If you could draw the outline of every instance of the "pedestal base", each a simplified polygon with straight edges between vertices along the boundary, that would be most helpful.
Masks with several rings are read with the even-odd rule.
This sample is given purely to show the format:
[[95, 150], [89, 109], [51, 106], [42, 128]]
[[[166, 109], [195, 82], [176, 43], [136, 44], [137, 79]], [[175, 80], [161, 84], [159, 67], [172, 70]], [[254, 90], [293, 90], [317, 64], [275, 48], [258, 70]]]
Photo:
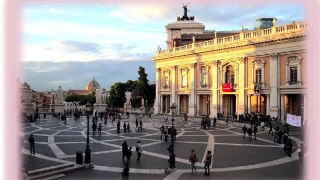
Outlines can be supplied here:
[[171, 168], [169, 167], [165, 169], [165, 173], [168, 174], [175, 171], [177, 169], [175, 168]]
[[94, 168], [94, 165], [91, 163], [87, 164], [84, 164], [85, 168], [92, 169]]

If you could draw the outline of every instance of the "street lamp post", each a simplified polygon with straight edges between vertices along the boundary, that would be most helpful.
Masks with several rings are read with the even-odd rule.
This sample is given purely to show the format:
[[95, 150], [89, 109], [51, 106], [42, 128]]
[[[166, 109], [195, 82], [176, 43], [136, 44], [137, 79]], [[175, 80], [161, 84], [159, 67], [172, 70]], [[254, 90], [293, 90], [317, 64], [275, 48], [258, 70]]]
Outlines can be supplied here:
[[85, 162], [84, 160], [85, 165], [87, 168], [91, 168], [92, 167], [91, 156], [91, 152], [89, 142], [89, 122], [90, 116], [91, 106], [88, 101], [86, 105], [87, 122], [87, 139], [85, 153]]
[[169, 166], [170, 169], [174, 169], [176, 168], [175, 164], [175, 160], [174, 143], [174, 125], [173, 127], [174, 121], [175, 121], [174, 116], [176, 109], [176, 107], [174, 103], [173, 102], [171, 106], [170, 107], [170, 108], [172, 115], [172, 117], [171, 122], [172, 120], [171, 133], [171, 144], [168, 149], [170, 158], [169, 161], [170, 165]]

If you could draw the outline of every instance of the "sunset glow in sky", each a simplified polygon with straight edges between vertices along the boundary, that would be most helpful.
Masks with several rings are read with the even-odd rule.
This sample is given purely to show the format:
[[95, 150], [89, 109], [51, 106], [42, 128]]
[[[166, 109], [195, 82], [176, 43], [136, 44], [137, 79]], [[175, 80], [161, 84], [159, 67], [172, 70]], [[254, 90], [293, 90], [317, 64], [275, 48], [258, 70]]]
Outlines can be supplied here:
[[[103, 88], [108, 89], [115, 82], [120, 81], [124, 82], [130, 79], [135, 80], [138, 76], [137, 71], [139, 65], [145, 66], [149, 80], [155, 80], [155, 63], [150, 60], [155, 54], [156, 47], [160, 45], [162, 49], [166, 49], [165, 41], [166, 41], [165, 25], [176, 21], [176, 17], [184, 15], [180, 1], [171, 1], [167, 3], [160, 1], [140, 1], [136, 3], [129, 1], [119, 1], [115, 3], [59, 4], [24, 4], [22, 10], [22, 31], [23, 39], [22, 80], [30, 84], [34, 90], [45, 90], [56, 89], [60, 85], [65, 89], [83, 89], [93, 75]], [[262, 0], [260, 4], [242, 2], [237, 4], [217, 3], [219, 1], [195, 1], [190, 3], [188, 15], [195, 16], [195, 20], [204, 24], [207, 30], [239, 30], [243, 24], [245, 28], [254, 29], [256, 18], [267, 17], [274, 17], [278, 19], [277, 25], [289, 24], [293, 21], [304, 21], [304, 7], [302, 3], [279, 3], [275, 1], [271, 3]]]

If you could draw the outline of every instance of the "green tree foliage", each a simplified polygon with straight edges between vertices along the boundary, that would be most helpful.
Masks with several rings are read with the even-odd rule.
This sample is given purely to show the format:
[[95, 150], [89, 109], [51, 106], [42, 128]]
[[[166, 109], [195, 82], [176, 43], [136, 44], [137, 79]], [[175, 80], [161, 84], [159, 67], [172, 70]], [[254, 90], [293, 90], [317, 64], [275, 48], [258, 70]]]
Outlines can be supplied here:
[[125, 92], [127, 91], [132, 92], [132, 96], [131, 103], [132, 107], [137, 108], [141, 107], [141, 99], [143, 98], [145, 102], [143, 103], [146, 105], [146, 100], [148, 101], [146, 106], [151, 106], [154, 102], [155, 94], [155, 85], [149, 85], [147, 77], [148, 76], [145, 72], [145, 68], [141, 66], [139, 66], [139, 68], [138, 72], [139, 76], [138, 80], [132, 81], [134, 80], [129, 80], [125, 83], [118, 82], [113, 85], [110, 90], [110, 95], [108, 99], [108, 103], [110, 106], [117, 107], [123, 107], [124, 104], [126, 99], [125, 98]]
[[96, 99], [94, 94], [90, 94], [88, 95], [71, 95], [66, 97], [65, 100], [67, 102], [79, 102], [79, 105], [83, 105], [87, 104], [88, 101], [92, 106], [96, 101]]
[[110, 93], [108, 100], [108, 105], [110, 105], [112, 107], [123, 107], [124, 103], [126, 102], [125, 95], [126, 89], [126, 85], [125, 83], [117, 82], [115, 84], [111, 86], [110, 90], [109, 94]]

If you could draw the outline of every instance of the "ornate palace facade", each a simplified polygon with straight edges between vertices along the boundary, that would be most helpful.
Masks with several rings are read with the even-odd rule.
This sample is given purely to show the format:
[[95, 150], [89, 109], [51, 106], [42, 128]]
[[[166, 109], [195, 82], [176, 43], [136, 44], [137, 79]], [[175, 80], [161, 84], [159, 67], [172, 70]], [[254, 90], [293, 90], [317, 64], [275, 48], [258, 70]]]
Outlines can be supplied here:
[[178, 17], [177, 22], [166, 25], [168, 49], [162, 51], [159, 47], [156, 55], [153, 59], [156, 63], [156, 87], [155, 114], [170, 113], [170, 104], [175, 103], [177, 110], [177, 114], [187, 114], [191, 117], [205, 115], [215, 116], [219, 113], [229, 115], [256, 112], [285, 119], [287, 113], [298, 115], [302, 115], [306, 101], [305, 89], [306, 55], [305, 37], [307, 27], [305, 23], [299, 22], [281, 26], [276, 26], [276, 19], [270, 18], [261, 18], [256, 21], [261, 24], [253, 30], [246, 30], [226, 32], [204, 31], [204, 24], [191, 20], [182, 20]]

